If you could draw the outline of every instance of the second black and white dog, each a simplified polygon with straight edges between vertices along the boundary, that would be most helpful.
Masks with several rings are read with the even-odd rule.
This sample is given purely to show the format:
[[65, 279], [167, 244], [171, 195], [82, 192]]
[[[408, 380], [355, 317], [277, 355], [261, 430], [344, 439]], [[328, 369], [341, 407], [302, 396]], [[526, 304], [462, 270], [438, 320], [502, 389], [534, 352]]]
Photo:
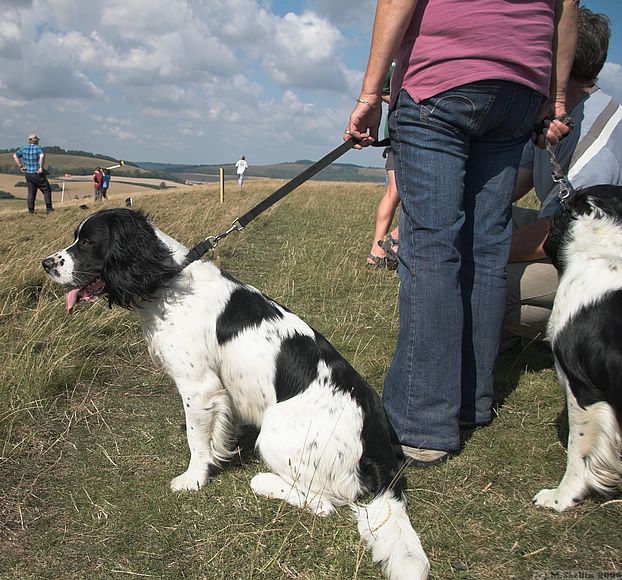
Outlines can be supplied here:
[[[235, 425], [248, 424], [261, 429], [255, 445], [270, 471], [253, 476], [250, 484], [255, 494], [280, 499], [325, 516], [337, 506], [350, 505], [355, 512], [360, 533], [372, 551], [373, 560], [382, 563], [386, 576], [396, 579], [426, 579], [430, 565], [406, 511], [401, 449], [386, 418], [378, 395], [344, 359], [326, 339], [291, 312], [248, 285], [242, 284], [209, 262], [197, 261], [185, 266], [188, 249], [153, 226], [142, 213], [126, 209], [97, 211], [77, 227], [73, 244], [42, 261], [49, 278], [66, 287], [67, 309], [72, 311], [76, 303], [93, 300], [97, 295], [106, 293], [110, 304], [133, 309], [138, 313], [151, 356], [174, 380], [181, 396], [185, 412], [190, 459], [188, 469], [170, 482], [173, 491], [195, 490], [206, 484], [213, 468], [226, 462], [235, 452]], [[370, 491], [375, 497], [365, 506], [356, 501]]]
[[557, 488], [541, 490], [534, 498], [535, 505], [563, 511], [579, 503], [589, 492], [610, 493], [622, 483], [622, 198], [622, 186], [600, 185], [577, 191], [565, 203], [566, 211], [553, 219], [544, 249], [560, 272], [560, 280], [548, 328], [558, 378], [566, 394], [569, 425], [567, 464], [565, 475]]

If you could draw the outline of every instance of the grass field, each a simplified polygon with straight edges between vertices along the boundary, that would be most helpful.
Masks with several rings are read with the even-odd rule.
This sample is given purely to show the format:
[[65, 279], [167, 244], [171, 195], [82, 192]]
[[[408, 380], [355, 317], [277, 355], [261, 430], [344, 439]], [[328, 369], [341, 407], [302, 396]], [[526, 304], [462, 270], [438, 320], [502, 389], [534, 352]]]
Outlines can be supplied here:
[[[102, 300], [67, 317], [62, 290], [45, 279], [40, 259], [71, 242], [73, 229], [89, 213], [74, 204], [61, 207], [53, 214], [27, 215], [22, 206], [0, 203], [0, 360], [0, 578], [62, 578], [369, 579], [382, 577], [362, 545], [347, 508], [325, 520], [252, 494], [249, 479], [261, 469], [250, 435], [242, 439], [239, 457], [199, 492], [173, 495], [167, 482], [185, 469], [188, 456], [183, 427], [183, 410], [171, 380], [152, 366], [134, 314], [119, 309], [109, 310]], [[556, 514], [534, 509], [530, 499], [539, 489], [556, 485], [564, 470], [562, 398], [547, 348], [534, 345], [500, 358], [496, 379], [497, 413], [491, 425], [466, 435], [461, 453], [442, 467], [408, 471], [409, 514], [430, 559], [435, 580], [546, 578], [549, 570], [612, 571], [622, 569], [622, 499], [592, 498], [571, 512]], [[236, 277], [259, 288], [300, 315], [330, 340], [379, 391], [392, 354], [397, 328], [398, 274], [368, 270], [365, 266], [375, 207], [384, 189], [378, 185], [307, 183], [242, 231], [221, 242], [215, 260]], [[227, 195], [226, 204], [219, 205], [217, 185], [167, 194], [143, 193], [137, 201], [160, 228], [189, 245], [226, 228], [238, 216], [275, 189], [278, 183], [261, 181]], [[122, 205], [121, 196], [108, 203]]]

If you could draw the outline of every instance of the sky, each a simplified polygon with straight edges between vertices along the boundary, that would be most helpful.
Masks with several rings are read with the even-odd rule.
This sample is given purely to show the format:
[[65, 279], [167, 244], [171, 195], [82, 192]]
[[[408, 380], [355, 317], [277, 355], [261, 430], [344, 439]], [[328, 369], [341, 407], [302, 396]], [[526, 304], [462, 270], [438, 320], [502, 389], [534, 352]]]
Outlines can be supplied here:
[[[317, 160], [340, 144], [367, 63], [375, 0], [11, 0], [0, 0], [3, 18], [0, 24], [0, 149], [13, 148], [25, 144], [28, 134], [37, 132], [43, 145], [88, 151], [137, 162], [142, 161], [195, 164], [233, 163], [244, 154], [250, 166], [307, 159]], [[612, 30], [609, 57], [598, 81], [602, 88], [622, 102], [622, 2], [618, 0], [582, 0], [582, 5], [610, 16]], [[349, 152], [340, 161], [380, 167], [383, 163], [379, 149]]]

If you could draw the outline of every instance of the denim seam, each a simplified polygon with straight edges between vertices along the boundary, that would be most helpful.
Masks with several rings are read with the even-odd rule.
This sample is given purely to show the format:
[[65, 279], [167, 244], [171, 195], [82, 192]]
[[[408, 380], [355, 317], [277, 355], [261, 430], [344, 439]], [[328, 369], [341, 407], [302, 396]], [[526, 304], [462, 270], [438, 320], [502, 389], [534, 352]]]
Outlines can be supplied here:
[[527, 113], [524, 118], [522, 122], [514, 133], [512, 137], [521, 137], [531, 129], [527, 120], [532, 118], [533, 113], [533, 109], [535, 108], [539, 109], [542, 103], [543, 97], [537, 91], [532, 91], [530, 102]]
[[[407, 358], [406, 365], [408, 369], [408, 376], [413, 376], [413, 366], [416, 330], [411, 315], [408, 343]], [[411, 277], [412, 291], [411, 295], [413, 302], [416, 295], [415, 280], [411, 268], [415, 264], [404, 264], [403, 262], [401, 267], [405, 269]], [[396, 140], [401, 143], [398, 131], [400, 127], [398, 122], [399, 108], [399, 98], [398, 103], [393, 113], [394, 117], [393, 122], [395, 128]], [[406, 417], [410, 416], [411, 400], [411, 393], [409, 389], [405, 404], [406, 407], [405, 412]], [[404, 176], [403, 158], [402, 154], [396, 156], [400, 166], [400, 174]], [[407, 219], [406, 213], [401, 212], [401, 219]], [[414, 247], [414, 240], [411, 240], [411, 247]], [[414, 312], [414, 308], [412, 308], [410, 313]], [[400, 426], [400, 431], [404, 430]], [[414, 254], [412, 258], [414, 262]]]

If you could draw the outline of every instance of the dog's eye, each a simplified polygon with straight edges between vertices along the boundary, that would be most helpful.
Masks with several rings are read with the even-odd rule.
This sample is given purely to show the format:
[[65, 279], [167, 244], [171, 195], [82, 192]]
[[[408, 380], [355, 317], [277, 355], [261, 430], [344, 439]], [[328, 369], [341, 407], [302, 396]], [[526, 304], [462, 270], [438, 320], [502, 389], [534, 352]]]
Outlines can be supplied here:
[[80, 240], [80, 244], [90, 246], [94, 244], [94, 242], [89, 239], [85, 238], [81, 238]]

